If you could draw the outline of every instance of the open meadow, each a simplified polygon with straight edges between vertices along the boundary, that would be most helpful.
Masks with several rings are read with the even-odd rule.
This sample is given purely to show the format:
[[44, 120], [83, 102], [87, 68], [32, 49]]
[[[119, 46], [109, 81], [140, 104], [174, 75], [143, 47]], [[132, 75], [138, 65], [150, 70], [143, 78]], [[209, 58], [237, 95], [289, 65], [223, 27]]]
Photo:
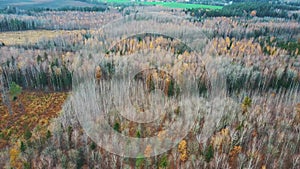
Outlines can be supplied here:
[[[182, 9], [191, 8], [189, 9], [194, 8], [199, 9], [197, 8], [208, 9], [220, 9], [223, 7], [221, 6], [210, 5], [196, 4], [181, 2], [173, 2], [155, 1], [142, 1], [140, 2], [135, 2], [135, 3], [145, 5], [153, 5], [166, 7], [171, 8], [180, 8]], [[124, 3], [134, 3], [131, 0], [99, 0], [100, 2], [111, 3], [117, 3], [115, 4]]]

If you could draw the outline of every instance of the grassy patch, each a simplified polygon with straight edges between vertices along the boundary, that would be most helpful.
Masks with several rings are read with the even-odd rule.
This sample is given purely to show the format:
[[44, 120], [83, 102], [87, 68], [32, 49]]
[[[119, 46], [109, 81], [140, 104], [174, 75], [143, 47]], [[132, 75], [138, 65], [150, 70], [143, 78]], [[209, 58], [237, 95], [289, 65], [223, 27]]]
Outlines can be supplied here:
[[190, 8], [195, 8], [212, 9], [220, 9], [223, 7], [221, 6], [208, 5], [198, 4], [189, 4], [185, 3], [171, 2], [144, 2], [141, 4], [150, 5], [155, 5], [171, 8], [179, 8], [183, 9]]
[[4, 32], [0, 32], [0, 42], [2, 42], [6, 45], [21, 45], [32, 44], [36, 43], [44, 38], [47, 39], [56, 38], [54, 37], [68, 34], [77, 33], [80, 31], [76, 30], [72, 31], [60, 30], [30, 30], [28, 31], [20, 31]]
[[172, 2], [133, 2], [130, 0], [99, 0], [100, 2], [115, 3], [136, 3], [144, 5], [155, 5], [164, 7], [173, 8], [178, 8], [182, 9], [191, 8], [195, 8], [212, 9], [222, 9], [222, 6], [207, 5], [199, 4], [190, 4], [186, 3]]

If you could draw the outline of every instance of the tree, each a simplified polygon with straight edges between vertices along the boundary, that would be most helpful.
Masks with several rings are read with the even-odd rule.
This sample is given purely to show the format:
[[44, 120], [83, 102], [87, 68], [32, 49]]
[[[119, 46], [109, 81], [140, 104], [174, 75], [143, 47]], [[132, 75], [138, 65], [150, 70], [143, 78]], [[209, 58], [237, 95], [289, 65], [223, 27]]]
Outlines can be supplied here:
[[26, 129], [24, 134], [24, 138], [27, 140], [29, 140], [31, 138], [32, 134], [30, 130], [28, 129]]
[[251, 11], [250, 15], [253, 17], [255, 17], [257, 13], [257, 12], [258, 11], [255, 10]]
[[117, 121], [114, 125], [113, 129], [118, 132], [120, 132], [120, 125]]
[[209, 147], [205, 149], [204, 154], [205, 160], [206, 162], [210, 162], [211, 160], [214, 156], [214, 151], [212, 145], [209, 146]]
[[20, 95], [22, 91], [22, 87], [19, 86], [19, 85], [14, 82], [12, 82], [9, 86], [9, 92], [12, 100], [16, 100], [19, 95]]
[[22, 140], [20, 143], [20, 151], [24, 153], [26, 149], [26, 146]]
[[168, 164], [169, 164], [167, 155], [163, 155], [159, 162], [159, 167], [162, 168], [167, 168]]

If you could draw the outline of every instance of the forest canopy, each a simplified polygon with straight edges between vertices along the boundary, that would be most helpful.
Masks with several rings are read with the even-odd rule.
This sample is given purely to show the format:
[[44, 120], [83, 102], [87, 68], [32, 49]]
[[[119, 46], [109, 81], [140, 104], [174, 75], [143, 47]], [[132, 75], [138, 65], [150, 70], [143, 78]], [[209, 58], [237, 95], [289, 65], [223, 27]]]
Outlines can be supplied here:
[[[191, 12], [194, 16], [199, 17], [204, 16], [204, 15], [208, 17], [217, 17], [221, 16], [230, 17], [236, 17], [249, 16], [253, 10], [254, 11], [256, 12], [251, 14], [254, 16], [261, 17], [271, 17], [288, 18], [292, 16], [289, 16], [288, 11], [300, 10], [300, 6], [294, 6], [287, 4], [273, 4], [268, 2], [264, 2], [258, 1], [260, 2], [245, 1], [247, 2], [233, 3], [230, 5], [225, 6], [221, 9], [217, 10], [213, 10], [193, 9], [188, 9], [187, 12]], [[299, 18], [298, 14], [291, 15], [295, 18]]]

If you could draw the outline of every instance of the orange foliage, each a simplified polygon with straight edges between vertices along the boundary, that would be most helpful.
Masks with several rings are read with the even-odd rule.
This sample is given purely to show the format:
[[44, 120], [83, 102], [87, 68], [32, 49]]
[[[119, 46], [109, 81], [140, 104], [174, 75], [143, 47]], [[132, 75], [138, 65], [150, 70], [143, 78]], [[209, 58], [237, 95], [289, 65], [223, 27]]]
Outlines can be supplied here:
[[237, 158], [239, 153], [241, 152], [242, 148], [241, 146], [234, 146], [232, 150], [230, 151], [229, 156], [229, 163], [231, 167], [232, 168], [237, 168]]
[[216, 148], [220, 150], [222, 149], [222, 146], [230, 144], [231, 139], [230, 136], [230, 132], [228, 128], [224, 128], [226, 129], [223, 129], [219, 132], [214, 135], [216, 136], [213, 136], [211, 142], [214, 148]]
[[[15, 140], [11, 138], [17, 139], [23, 136], [26, 129], [32, 130], [35, 126], [39, 125], [41, 127], [47, 127], [51, 118], [53, 118], [57, 116], [61, 109], [63, 104], [67, 97], [67, 93], [51, 93], [29, 92], [25, 91], [19, 96], [17, 100], [12, 102], [13, 114], [10, 115], [7, 108], [0, 99], [0, 115], [1, 119], [0, 120], [4, 122], [0, 124], [0, 131], [4, 134], [4, 138], [9, 141], [10, 140]], [[6, 145], [1, 144], [1, 148]]]
[[178, 148], [179, 153], [180, 151], [180, 160], [184, 162], [188, 159], [187, 144], [188, 143], [184, 140], [183, 140], [179, 143]]
[[11, 167], [16, 168], [22, 168], [22, 164], [19, 158], [20, 151], [16, 148], [12, 148], [12, 150], [11, 148], [9, 152], [10, 158], [10, 163]]
[[253, 11], [252, 10], [250, 14], [252, 17], [256, 16], [257, 12], [258, 11], [254, 10]]
[[144, 156], [149, 158], [152, 152], [152, 148], [151, 145], [147, 145], [147, 146], [144, 152]]
[[100, 66], [97, 66], [96, 69], [96, 75], [95, 75], [97, 80], [101, 80], [100, 79], [102, 76], [102, 74]]

